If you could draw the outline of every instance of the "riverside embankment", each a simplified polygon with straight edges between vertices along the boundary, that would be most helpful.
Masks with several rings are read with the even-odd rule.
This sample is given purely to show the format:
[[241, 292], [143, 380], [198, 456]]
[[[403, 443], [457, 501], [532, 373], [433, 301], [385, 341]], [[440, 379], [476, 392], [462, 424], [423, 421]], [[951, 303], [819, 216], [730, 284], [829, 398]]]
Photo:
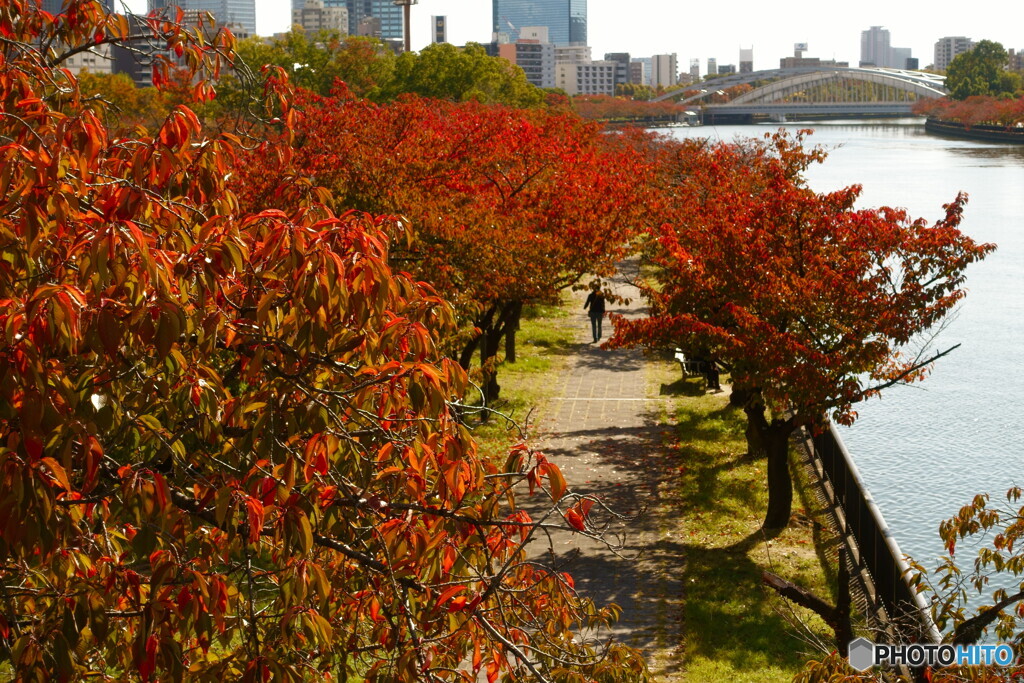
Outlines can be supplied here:
[[[952, 515], [977, 493], [987, 491], [1000, 496], [1012, 483], [1019, 483], [1019, 445], [1024, 439], [1024, 426], [1016, 412], [1024, 397], [1024, 355], [1020, 354], [1019, 340], [1024, 334], [1024, 233], [1018, 228], [1024, 212], [1024, 150], [1021, 146], [932, 136], [917, 119], [885, 123], [799, 123], [785, 126], [791, 130], [812, 127], [816, 131], [808, 140], [832, 150], [825, 163], [808, 171], [813, 188], [823, 191], [858, 183], [863, 184], [862, 206], [888, 205], [908, 208], [911, 214], [934, 220], [942, 214], [942, 206], [963, 190], [970, 195], [962, 228], [975, 239], [1000, 245], [997, 252], [967, 272], [969, 293], [961, 309], [934, 341], [938, 348], [962, 346], [937, 363], [930, 377], [915, 387], [895, 387], [858, 408], [860, 416], [854, 427], [842, 430], [842, 437], [902, 549], [929, 568], [944, 551], [936, 530], [940, 521]], [[670, 134], [730, 140], [736, 135], [760, 136], [778, 126], [675, 128]]]
[[1011, 127], [983, 124], [968, 125], [953, 121], [945, 121], [929, 117], [925, 122], [925, 130], [931, 134], [989, 142], [1024, 145], [1024, 127]]
[[[572, 573], [578, 590], [599, 604], [616, 603], [622, 608], [621, 620], [601, 637], [613, 636], [643, 650], [656, 682], [724, 680], [757, 683], [789, 681], [815, 651], [808, 638], [830, 648], [831, 631], [813, 614], [784, 601], [762, 586], [761, 571], [769, 570], [833, 600], [835, 544], [822, 537], [819, 503], [810, 495], [797, 498], [793, 525], [775, 539], [764, 539], [759, 530], [766, 506], [764, 462], [745, 457], [744, 415], [728, 406], [728, 391], [708, 392], [699, 378], [681, 379], [679, 365], [671, 358], [650, 357], [638, 351], [606, 350], [590, 342], [590, 324], [583, 310], [582, 293], [573, 293], [556, 319], [526, 319], [520, 334], [520, 362], [501, 366], [503, 396], [520, 415], [534, 407], [529, 440], [560, 466], [572, 490], [600, 496], [619, 517], [603, 512], [593, 513], [622, 544], [616, 551], [576, 533], [558, 533], [551, 538], [559, 566]], [[608, 283], [613, 291], [631, 301], [609, 305], [610, 312], [631, 316], [644, 314], [628, 270]], [[531, 397], [528, 405], [515, 400], [524, 390]], [[496, 423], [488, 440], [501, 435]], [[546, 538], [538, 551], [546, 552]]]

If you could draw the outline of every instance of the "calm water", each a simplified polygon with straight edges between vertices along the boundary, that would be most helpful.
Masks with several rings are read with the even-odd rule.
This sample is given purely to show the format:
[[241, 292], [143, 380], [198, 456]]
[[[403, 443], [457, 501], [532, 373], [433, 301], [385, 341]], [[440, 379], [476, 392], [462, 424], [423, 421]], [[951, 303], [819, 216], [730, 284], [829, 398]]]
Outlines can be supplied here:
[[[860, 418], [854, 426], [843, 430], [843, 438], [903, 551], [931, 569], [944, 551], [937, 532], [940, 521], [953, 515], [977, 493], [988, 492], [998, 500], [1012, 484], [1024, 485], [1021, 457], [1024, 440], [1024, 276], [1024, 147], [938, 138], [926, 134], [916, 121], [888, 123], [816, 123], [810, 141], [832, 150], [826, 162], [808, 173], [812, 186], [821, 191], [858, 183], [863, 185], [862, 206], [896, 205], [932, 221], [943, 215], [941, 208], [963, 190], [970, 196], [961, 228], [976, 240], [998, 244], [998, 251], [968, 269], [968, 297], [938, 341], [942, 349], [959, 343], [963, 346], [937, 362], [931, 377], [913, 387], [894, 387], [859, 407]], [[677, 136], [707, 136], [729, 140], [737, 136], [760, 136], [778, 126], [725, 126], [671, 130]], [[786, 125], [791, 131], [811, 125]]]

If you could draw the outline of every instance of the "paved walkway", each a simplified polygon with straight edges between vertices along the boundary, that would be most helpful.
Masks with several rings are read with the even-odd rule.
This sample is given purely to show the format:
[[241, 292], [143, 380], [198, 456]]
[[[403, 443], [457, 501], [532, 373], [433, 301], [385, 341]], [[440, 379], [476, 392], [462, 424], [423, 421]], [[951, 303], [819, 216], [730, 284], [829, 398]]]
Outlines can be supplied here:
[[[661, 465], [662, 451], [656, 417], [663, 404], [650, 385], [641, 352], [634, 350], [604, 350], [592, 342], [590, 323], [583, 308], [586, 291], [573, 295], [578, 315], [568, 321], [576, 328], [577, 344], [545, 414], [552, 416], [537, 425], [534, 443], [560, 466], [572, 491], [600, 496], [613, 510], [630, 518], [621, 520], [598, 514], [593, 519], [610, 523], [609, 531], [621, 537], [623, 547], [616, 553], [596, 541], [574, 533], [554, 538], [555, 551], [574, 577], [578, 591], [600, 605], [615, 602], [623, 609], [621, 618], [611, 631], [618, 640], [643, 649], [658, 681], [668, 681], [680, 677], [683, 547], [673, 541], [674, 517], [659, 504], [658, 488], [669, 473]], [[612, 292], [631, 300], [629, 304], [608, 304], [608, 311], [634, 317], [643, 314], [637, 290], [629, 281], [631, 263], [626, 263], [621, 274], [611, 281]], [[605, 319], [604, 340], [610, 335], [610, 324]]]

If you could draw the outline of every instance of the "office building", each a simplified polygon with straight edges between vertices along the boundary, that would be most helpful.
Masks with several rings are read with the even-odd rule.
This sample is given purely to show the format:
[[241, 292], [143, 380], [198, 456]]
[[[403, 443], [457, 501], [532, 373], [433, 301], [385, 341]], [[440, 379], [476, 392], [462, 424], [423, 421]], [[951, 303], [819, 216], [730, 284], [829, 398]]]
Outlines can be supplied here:
[[564, 90], [568, 95], [615, 95], [615, 74], [618, 63], [610, 61], [601, 60], [582, 63], [556, 63], [556, 86]]
[[746, 49], [742, 47], [739, 52], [739, 73], [753, 73], [753, 48]]
[[111, 45], [105, 44], [72, 55], [62, 62], [61, 66], [76, 75], [86, 71], [95, 74], [109, 74], [113, 72], [113, 61]]
[[497, 43], [495, 54], [520, 67], [531, 84], [543, 88], [551, 88], [556, 87], [555, 67], [556, 63], [555, 47], [547, 41], [547, 27], [524, 27], [520, 33], [525, 36], [513, 43]]
[[314, 34], [324, 30], [348, 33], [348, 10], [343, 7], [325, 7], [324, 0], [304, 0], [304, 8], [292, 10], [292, 25], [298, 25], [308, 34]]
[[707, 76], [711, 76], [718, 75], [717, 58], [707, 58], [707, 68], [706, 72]]
[[901, 48], [893, 47], [891, 50], [891, 58], [889, 66], [896, 69], [909, 69], [908, 63], [912, 60], [912, 52], [910, 48]]
[[638, 82], [641, 84], [651, 86], [654, 78], [653, 73], [653, 57], [647, 57], [645, 58], [634, 58], [632, 61], [639, 64], [640, 76], [640, 80], [634, 82]]
[[873, 26], [861, 33], [861, 52], [859, 66], [864, 67], [875, 67], [899, 69], [907, 69], [908, 61], [912, 59], [912, 52], [910, 48], [895, 47], [891, 45], [890, 32], [881, 26]]
[[546, 26], [549, 30], [549, 40], [556, 46], [583, 45], [587, 44], [587, 0], [492, 0], [493, 30], [496, 42], [514, 42], [519, 39], [519, 30], [525, 26]]
[[650, 60], [648, 58], [646, 62], [640, 59], [632, 59], [629, 65], [629, 83], [648, 85], [649, 79]]
[[678, 75], [677, 56], [675, 52], [671, 54], [655, 55], [651, 57], [651, 70], [650, 85], [655, 88], [662, 87], [670, 87], [678, 84]]
[[364, 35], [379, 38], [386, 41], [404, 41], [404, 21], [402, 7], [394, 5], [393, 0], [348, 0], [349, 20], [349, 32], [355, 35]]
[[693, 58], [690, 61], [689, 77], [691, 83], [697, 83], [700, 79], [700, 69], [699, 65], [701, 60]]
[[861, 32], [860, 66], [869, 66], [886, 67], [890, 66], [891, 56], [890, 31], [880, 26], [873, 26], [866, 30]]
[[1018, 50], [1012, 49], [1008, 49], [1008, 70], [1015, 71], [1024, 71], [1024, 52]]
[[228, 27], [238, 38], [242, 38], [256, 35], [256, 23], [255, 0], [178, 0], [174, 2], [167, 0], [149, 0], [147, 8], [151, 11], [172, 6], [177, 6], [186, 11], [194, 10], [200, 13], [208, 12], [213, 15], [218, 25]]
[[[30, 5], [34, 5], [47, 12], [54, 15], [60, 15], [63, 11], [64, 0], [37, 0], [30, 1]], [[124, 11], [119, 0], [103, 0], [101, 4], [110, 12], [122, 12]]]
[[938, 71], [944, 71], [957, 55], [961, 54], [968, 51], [974, 47], [973, 41], [969, 38], [962, 36], [941, 37], [934, 45], [934, 57], [933, 68]]
[[438, 16], [436, 15], [431, 17], [431, 43], [447, 43], [447, 25], [446, 16]]
[[615, 75], [615, 86], [632, 82], [630, 76], [630, 65], [631, 59], [629, 53], [606, 53], [603, 60], [613, 62], [617, 64]]

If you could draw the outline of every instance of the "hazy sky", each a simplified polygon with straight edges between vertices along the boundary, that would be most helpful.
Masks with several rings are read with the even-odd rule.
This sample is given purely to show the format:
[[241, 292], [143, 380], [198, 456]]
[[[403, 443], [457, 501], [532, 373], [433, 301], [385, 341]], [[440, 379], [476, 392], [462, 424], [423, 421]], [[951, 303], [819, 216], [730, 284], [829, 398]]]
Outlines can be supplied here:
[[[790, 55], [795, 42], [808, 42], [807, 56], [848, 61], [855, 66], [860, 56], [860, 32], [875, 24], [890, 29], [893, 47], [910, 47], [923, 68], [932, 62], [934, 41], [943, 36], [964, 35], [976, 41], [986, 38], [1000, 42], [1007, 48], [1024, 49], [1021, 10], [1016, 2], [986, 4], [991, 11], [970, 11], [970, 5], [947, 3], [912, 3], [889, 0], [863, 0], [845, 4], [796, 0], [770, 2], [742, 0], [719, 4], [704, 2], [685, 3], [654, 0], [589, 0], [589, 42], [597, 59], [607, 52], [629, 52], [634, 58], [673, 52], [678, 54], [680, 70], [687, 70], [690, 58], [700, 58], [702, 75], [707, 57], [715, 57], [720, 64], [738, 64], [738, 50], [753, 47], [755, 69], [776, 68], [780, 57]], [[412, 8], [413, 49], [421, 49], [429, 40], [430, 15], [447, 15], [450, 43], [489, 42], [491, 29], [491, 0], [422, 0]], [[263, 36], [288, 29], [290, 21], [290, 0], [256, 0], [258, 31]], [[132, 7], [144, 9], [145, 3], [132, 0]]]

